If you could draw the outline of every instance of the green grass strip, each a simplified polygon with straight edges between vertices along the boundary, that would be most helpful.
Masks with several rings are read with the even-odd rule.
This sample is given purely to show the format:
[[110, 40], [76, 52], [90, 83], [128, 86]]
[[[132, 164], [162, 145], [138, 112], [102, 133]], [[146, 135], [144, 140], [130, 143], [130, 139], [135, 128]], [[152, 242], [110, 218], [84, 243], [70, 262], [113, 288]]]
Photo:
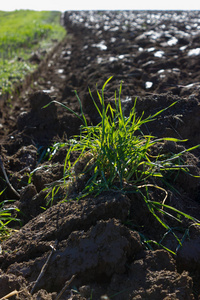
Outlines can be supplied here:
[[29, 58], [33, 51], [41, 50], [48, 50], [52, 48], [55, 43], [62, 40], [66, 34], [65, 29], [60, 24], [61, 13], [57, 11], [42, 11], [20, 10], [9, 12], [0, 11], [0, 95], [7, 93], [11, 93], [14, 85], [22, 80], [26, 74], [34, 70], [37, 67], [29, 62]]

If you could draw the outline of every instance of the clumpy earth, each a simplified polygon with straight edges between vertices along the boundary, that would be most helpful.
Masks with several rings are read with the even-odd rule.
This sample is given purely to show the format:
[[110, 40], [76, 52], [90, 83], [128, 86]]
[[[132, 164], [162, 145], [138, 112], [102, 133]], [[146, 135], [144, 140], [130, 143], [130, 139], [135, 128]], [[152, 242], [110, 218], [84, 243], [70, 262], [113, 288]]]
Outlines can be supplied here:
[[[6, 96], [1, 98], [1, 124], [0, 128], [1, 148], [1, 157], [10, 182], [19, 194], [19, 198], [7, 184], [3, 173], [0, 169], [0, 190], [6, 189], [1, 196], [1, 201], [8, 199], [14, 200], [13, 205], [21, 211], [16, 216], [21, 219], [21, 225], [15, 222], [11, 224], [16, 230], [11, 236], [0, 243], [0, 299], [7, 299], [93, 299], [97, 300], [104, 299], [126, 300], [131, 299], [200, 299], [200, 228], [191, 221], [183, 219], [181, 224], [169, 217], [167, 221], [172, 231], [164, 229], [149, 211], [145, 203], [138, 194], [109, 191], [101, 193], [98, 197], [89, 196], [77, 201], [61, 201], [66, 198], [64, 188], [57, 199], [47, 205], [47, 192], [45, 188], [62, 179], [67, 147], [58, 148], [51, 160], [48, 160], [48, 149], [56, 142], [64, 143], [71, 137], [80, 133], [81, 121], [71, 113], [55, 103], [42, 108], [53, 100], [59, 101], [80, 114], [80, 108], [74, 90], [78, 93], [89, 122], [96, 124], [100, 121], [93, 105], [88, 90], [89, 86], [96, 100], [96, 88], [100, 89], [109, 77], [114, 76], [105, 89], [106, 102], [113, 101], [115, 92], [123, 82], [121, 98], [125, 115], [128, 115], [137, 96], [136, 114], [147, 116], [167, 107], [177, 100], [176, 104], [158, 116], [156, 121], [143, 128], [143, 132], [158, 137], [174, 137], [187, 140], [179, 144], [167, 141], [163, 146], [163, 151], [170, 153], [177, 153], [200, 143], [200, 75], [199, 68], [200, 46], [200, 20], [198, 11], [150, 11], [100, 11], [68, 12], [63, 15], [63, 23], [67, 30], [67, 36], [23, 83], [17, 86], [9, 102]], [[196, 178], [182, 172], [169, 180], [172, 187], [166, 186], [167, 194], [165, 203], [200, 220], [200, 151], [197, 147], [194, 151], [184, 153], [184, 163], [190, 166], [190, 171]], [[159, 202], [163, 202], [163, 191], [149, 190], [151, 199]], [[72, 188], [75, 193], [78, 185]], [[164, 222], [168, 217], [162, 216]], [[177, 237], [181, 242], [181, 246], [177, 241]]]

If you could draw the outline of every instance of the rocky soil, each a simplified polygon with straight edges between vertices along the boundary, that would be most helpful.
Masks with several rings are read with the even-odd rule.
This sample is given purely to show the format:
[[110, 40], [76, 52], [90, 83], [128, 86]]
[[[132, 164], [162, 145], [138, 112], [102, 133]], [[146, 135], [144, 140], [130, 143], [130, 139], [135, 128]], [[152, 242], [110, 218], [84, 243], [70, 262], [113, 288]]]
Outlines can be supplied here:
[[[39, 66], [37, 71], [30, 75], [22, 85], [17, 87], [10, 102], [2, 98], [0, 105], [0, 118], [1, 158], [11, 183], [19, 195], [19, 198], [7, 184], [3, 173], [0, 169], [0, 190], [6, 189], [0, 200], [15, 199], [14, 205], [22, 211], [17, 215], [21, 220], [22, 226], [12, 224], [17, 231], [0, 244], [0, 299], [92, 299], [99, 300], [112, 299], [116, 300], [141, 299], [200, 299], [200, 228], [185, 220], [181, 225], [169, 220], [171, 227], [182, 242], [181, 248], [171, 231], [165, 233], [156, 220], [150, 213], [139, 195], [135, 194], [123, 194], [119, 191], [102, 193], [97, 197], [87, 197], [78, 201], [61, 202], [63, 195], [46, 208], [46, 185], [62, 179], [65, 158], [67, 151], [66, 147], [60, 148], [49, 162], [45, 155], [48, 148], [56, 142], [65, 142], [74, 135], [79, 133], [81, 123], [74, 115], [54, 103], [42, 110], [52, 99], [63, 103], [80, 114], [80, 108], [73, 90], [78, 93], [89, 121], [95, 124], [99, 121], [88, 91], [89, 86], [95, 96], [96, 87], [100, 88], [109, 77], [114, 76], [106, 90], [106, 101], [112, 101], [115, 92], [123, 81], [122, 98], [125, 114], [128, 114], [137, 96], [137, 114], [147, 116], [167, 107], [175, 101], [179, 102], [161, 114], [156, 121], [143, 128], [144, 133], [150, 133], [158, 137], [170, 136], [188, 140], [180, 145], [168, 142], [164, 146], [166, 151], [174, 153], [199, 144], [200, 138], [200, 70], [199, 66], [200, 50], [200, 20], [198, 11], [173, 11], [153, 12], [143, 11], [99, 12], [66, 12], [63, 17], [63, 22], [68, 32], [67, 36]], [[181, 172], [173, 183], [174, 189], [167, 188], [168, 196], [165, 203], [174, 207], [200, 220], [200, 149], [184, 155], [186, 163], [192, 165], [190, 172], [198, 177], [195, 178]], [[162, 201], [163, 195], [152, 190], [151, 197], [157, 201]], [[161, 242], [162, 248], [151, 242], [152, 249], [148, 248], [147, 240]], [[164, 247], [171, 249], [176, 255], [166, 251]]]

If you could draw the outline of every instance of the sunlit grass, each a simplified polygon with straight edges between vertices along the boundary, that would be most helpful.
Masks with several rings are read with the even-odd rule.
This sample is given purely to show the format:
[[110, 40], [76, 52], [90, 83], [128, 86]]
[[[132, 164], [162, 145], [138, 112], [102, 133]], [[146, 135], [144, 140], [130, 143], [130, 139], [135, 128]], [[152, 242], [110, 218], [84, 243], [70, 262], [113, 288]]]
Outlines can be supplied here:
[[[77, 116], [83, 123], [79, 136], [75, 136], [62, 146], [69, 146], [64, 165], [64, 176], [62, 181], [53, 184], [47, 197], [50, 197], [49, 203], [53, 204], [54, 199], [58, 197], [60, 187], [69, 189], [69, 198], [67, 193], [65, 199], [70, 200], [71, 184], [84, 176], [88, 179], [84, 184], [84, 188], [76, 197], [77, 200], [90, 195], [96, 196], [105, 191], [120, 191], [125, 194], [136, 193], [141, 196], [149, 212], [166, 232], [164, 236], [171, 232], [177, 241], [179, 248], [182, 244], [182, 240], [179, 239], [174, 230], [170, 226], [167, 220], [175, 220], [181, 226], [183, 219], [186, 219], [193, 224], [200, 225], [199, 221], [189, 215], [170, 206], [165, 204], [168, 194], [167, 190], [163, 187], [167, 177], [166, 175], [171, 172], [187, 172], [189, 177], [189, 165], [184, 164], [183, 156], [187, 151], [191, 151], [200, 146], [198, 145], [175, 154], [168, 153], [167, 155], [161, 151], [156, 155], [152, 155], [152, 149], [161, 149], [166, 141], [175, 142], [181, 142], [179, 139], [167, 137], [163, 138], [157, 138], [153, 136], [143, 134], [142, 127], [150, 122], [156, 121], [157, 116], [170, 107], [177, 103], [174, 103], [168, 107], [146, 118], [137, 115], [136, 108], [136, 101], [130, 112], [129, 116], [125, 117], [122, 109], [121, 94], [122, 85], [120, 86], [119, 93], [115, 93], [115, 100], [114, 105], [105, 103], [104, 91], [111, 78], [109, 78], [104, 85], [101, 91], [97, 90], [100, 106], [95, 101], [90, 90], [90, 94], [97, 111], [101, 119], [98, 125], [89, 125], [83, 112], [81, 101], [76, 93], [81, 109], [81, 116], [63, 104], [53, 100], [49, 105], [53, 102], [59, 104]], [[156, 201], [150, 197], [149, 188], [164, 192], [163, 200]], [[162, 242], [149, 241], [145, 244], [153, 243], [162, 246]], [[75, 152], [78, 157], [73, 163], [72, 157]], [[58, 144], [56, 144], [52, 151], [58, 148]], [[172, 250], [166, 249], [172, 253], [175, 254]], [[163, 182], [161, 187], [158, 182]]]
[[[179, 158], [186, 152], [192, 150], [199, 146], [191, 148], [170, 156], [161, 153], [155, 156], [151, 156], [151, 149], [156, 146], [159, 146], [166, 141], [177, 142], [181, 141], [177, 139], [168, 137], [159, 139], [153, 136], [143, 134], [141, 127], [149, 122], [155, 121], [157, 116], [167, 109], [175, 104], [175, 103], [164, 109], [144, 119], [142, 115], [137, 117], [136, 108], [136, 101], [130, 112], [128, 117], [124, 117], [121, 100], [121, 90], [122, 86], [120, 86], [119, 95], [115, 94], [115, 101], [114, 106], [109, 103], [105, 105], [104, 92], [105, 88], [111, 78], [104, 84], [101, 93], [97, 90], [101, 109], [94, 100], [91, 91], [90, 93], [101, 120], [100, 124], [94, 125], [88, 125], [83, 111], [81, 102], [77, 94], [77, 97], [81, 107], [81, 117], [76, 113], [61, 103], [54, 101], [51, 102], [57, 103], [75, 114], [83, 123], [80, 135], [76, 136], [69, 140], [68, 144], [69, 148], [65, 163], [66, 167], [65, 171], [66, 177], [70, 177], [79, 162], [89, 154], [90, 158], [88, 162], [89, 167], [92, 171], [93, 175], [86, 186], [84, 192], [98, 194], [105, 190], [114, 189], [125, 189], [129, 183], [136, 188], [145, 183], [148, 179], [153, 177], [158, 178], [164, 178], [167, 171], [187, 170], [187, 165], [181, 164]], [[80, 153], [76, 161], [71, 165], [71, 156], [73, 152]], [[88, 167], [86, 167], [83, 172], [88, 172]]]
[[54, 11], [39, 11], [41, 12], [26, 10], [18, 10], [20, 11], [8, 12], [0, 11], [0, 95], [6, 92], [10, 93], [15, 83], [23, 79], [26, 74], [34, 70], [36, 66], [30, 63], [28, 59], [33, 51], [38, 50], [49, 50], [57, 42], [63, 39], [66, 34], [65, 29], [60, 24], [61, 13]]

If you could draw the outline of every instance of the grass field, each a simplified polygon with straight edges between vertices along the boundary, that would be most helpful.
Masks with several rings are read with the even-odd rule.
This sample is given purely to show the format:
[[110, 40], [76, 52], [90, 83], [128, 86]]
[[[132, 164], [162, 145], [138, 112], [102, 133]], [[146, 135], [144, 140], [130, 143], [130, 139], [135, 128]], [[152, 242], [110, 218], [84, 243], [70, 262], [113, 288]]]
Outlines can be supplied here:
[[20, 10], [9, 12], [0, 11], [0, 95], [7, 93], [11, 93], [13, 88], [14, 84], [22, 80], [27, 73], [34, 70], [36, 65], [30, 63], [29, 59], [31, 55], [31, 53], [39, 49], [41, 54], [42, 50], [51, 49], [55, 43], [63, 39], [66, 34], [65, 29], [60, 24], [61, 13], [56, 11], [43, 11]]

